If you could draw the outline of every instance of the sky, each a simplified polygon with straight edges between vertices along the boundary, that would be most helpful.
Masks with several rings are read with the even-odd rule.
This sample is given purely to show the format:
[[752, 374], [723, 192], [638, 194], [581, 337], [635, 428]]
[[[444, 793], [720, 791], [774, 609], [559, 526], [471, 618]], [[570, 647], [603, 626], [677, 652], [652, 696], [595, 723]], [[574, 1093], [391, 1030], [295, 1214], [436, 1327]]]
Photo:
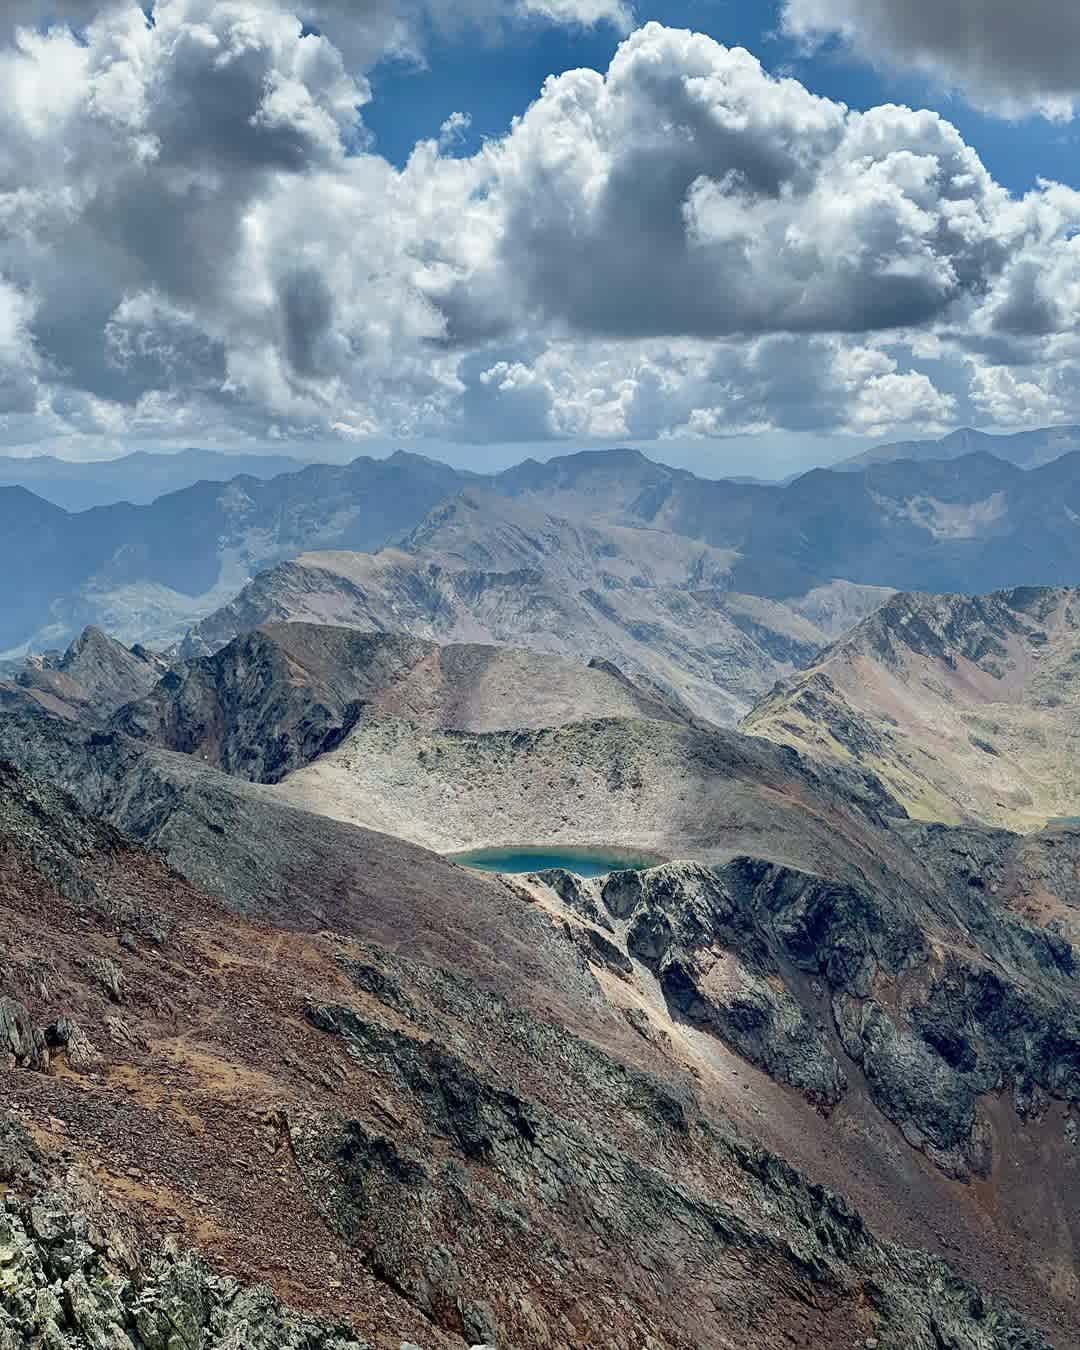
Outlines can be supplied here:
[[195, 445], [341, 459], [403, 446], [478, 468], [616, 443], [701, 472], [779, 476], [892, 440], [939, 436], [962, 424], [1000, 432], [1080, 420], [1080, 172], [1078, 168], [1080, 11], [1054, 0], [676, 0], [312, 0], [302, 9], [281, 0], [160, 0], [145, 8], [119, 0], [0, 0], [0, 452], [87, 459]]

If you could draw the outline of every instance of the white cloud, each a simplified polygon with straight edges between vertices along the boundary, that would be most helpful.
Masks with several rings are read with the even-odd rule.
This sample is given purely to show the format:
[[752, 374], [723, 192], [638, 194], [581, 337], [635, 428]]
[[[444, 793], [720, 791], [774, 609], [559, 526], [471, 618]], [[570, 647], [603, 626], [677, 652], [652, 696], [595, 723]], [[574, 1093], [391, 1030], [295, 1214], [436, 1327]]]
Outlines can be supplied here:
[[925, 373], [902, 368], [902, 354], [832, 336], [773, 335], [744, 342], [663, 339], [551, 343], [536, 355], [505, 356], [488, 364], [471, 360], [466, 370], [465, 420], [461, 430], [467, 438], [534, 441], [549, 436], [600, 439], [675, 439], [742, 435], [777, 430], [874, 436], [900, 427], [912, 434], [938, 434], [948, 427], [955, 409], [954, 396], [938, 390]]
[[1027, 376], [1012, 369], [1000, 366], [985, 366], [976, 364], [973, 369], [971, 397], [974, 404], [988, 421], [1003, 427], [1017, 427], [1053, 423], [1064, 419], [1068, 410], [1037, 377]]
[[1012, 0], [784, 0], [782, 24], [789, 34], [812, 43], [837, 34], [867, 60], [915, 69], [963, 93], [977, 106], [1009, 117], [1035, 112], [1054, 118], [1071, 116], [1080, 92], [1080, 73], [1074, 56], [1080, 44], [1080, 8], [1060, 0], [1031, 0], [1021, 5]]
[[[937, 431], [971, 410], [1008, 421], [1038, 404], [1064, 413], [1078, 404], [1067, 340], [1080, 297], [1080, 196], [1053, 184], [1013, 201], [950, 124], [936, 114], [892, 106], [855, 113], [705, 37], [649, 24], [621, 45], [608, 72], [573, 71], [553, 79], [503, 138], [463, 156], [458, 113], [399, 170], [365, 146], [358, 116], [371, 94], [357, 57], [364, 13], [380, 34], [371, 51], [413, 40], [418, 9], [323, 4], [311, 13], [325, 31], [305, 34], [297, 16], [266, 0], [159, 0], [152, 26], [128, 3], [101, 12], [81, 33], [24, 31], [0, 56], [0, 435], [8, 445], [97, 437], [163, 439], [431, 437], [506, 440], [720, 436], [765, 429], [878, 435]], [[610, 0], [517, 0], [515, 12], [569, 23], [620, 17]]]
[[0, 278], [0, 419], [4, 419], [14, 413], [26, 413], [36, 406], [40, 361], [28, 332], [34, 306], [28, 296]]
[[462, 341], [491, 328], [491, 296], [502, 296], [507, 327], [529, 320], [607, 336], [716, 335], [778, 331], [866, 331], [930, 323], [987, 282], [1005, 262], [1000, 216], [1007, 197], [952, 126], [934, 113], [885, 106], [860, 114], [813, 95], [795, 80], [772, 78], [749, 53], [725, 48], [708, 37], [649, 24], [622, 44], [606, 76], [582, 69], [551, 80], [505, 140], [489, 148], [488, 208], [499, 244], [490, 265], [434, 292]]

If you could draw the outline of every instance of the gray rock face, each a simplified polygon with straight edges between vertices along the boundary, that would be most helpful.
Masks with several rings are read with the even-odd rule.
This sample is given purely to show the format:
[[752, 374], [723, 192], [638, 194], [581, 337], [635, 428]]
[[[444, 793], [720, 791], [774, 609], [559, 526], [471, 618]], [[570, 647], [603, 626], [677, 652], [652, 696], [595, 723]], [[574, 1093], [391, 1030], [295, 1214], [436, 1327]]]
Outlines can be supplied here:
[[2, 997], [0, 1001], [0, 1056], [6, 1057], [8, 1067], [39, 1070], [46, 1070], [49, 1066], [49, 1053], [44, 1034], [41, 1030], [33, 1026], [30, 1016], [24, 1005], [8, 997]]
[[923, 1149], [936, 1164], [951, 1175], [963, 1178], [971, 1171], [987, 1174], [991, 1161], [976, 1119], [977, 1088], [926, 1041], [899, 1026], [875, 1000], [858, 1001], [841, 995], [834, 1004], [835, 1023], [845, 1050], [865, 1073], [871, 1096], [884, 1114], [894, 1121], [912, 1146]]
[[47, 1028], [45, 1034], [46, 1043], [51, 1047], [63, 1048], [68, 1066], [78, 1072], [85, 1072], [97, 1067], [98, 1057], [94, 1046], [85, 1032], [78, 1023], [67, 1017], [60, 1017]]
[[23, 1350], [32, 1344], [57, 1350], [225, 1350], [256, 1346], [269, 1350], [370, 1350], [344, 1327], [327, 1326], [286, 1309], [265, 1287], [247, 1287], [215, 1274], [196, 1258], [171, 1253], [147, 1260], [132, 1272], [122, 1272], [109, 1262], [103, 1238], [93, 1232], [87, 1218], [62, 1195], [46, 1192], [27, 1202], [9, 1198], [0, 1213], [0, 1350]]
[[[308, 1009], [313, 1025], [344, 1041], [360, 1063], [381, 1074], [420, 1125], [411, 1147], [333, 1113], [302, 1113], [289, 1118], [290, 1139], [296, 1158], [328, 1220], [360, 1248], [386, 1281], [424, 1309], [436, 1325], [467, 1337], [483, 1321], [493, 1344], [560, 1347], [569, 1339], [549, 1307], [541, 1314], [530, 1298], [500, 1287], [497, 1306], [486, 1306], [491, 1274], [473, 1256], [482, 1236], [509, 1224], [554, 1280], [570, 1274], [578, 1260], [537, 1222], [543, 1212], [578, 1216], [613, 1267], [628, 1258], [663, 1280], [676, 1268], [693, 1266], [703, 1295], [701, 1306], [664, 1307], [662, 1341], [649, 1338], [658, 1327], [644, 1288], [639, 1301], [620, 1300], [606, 1316], [600, 1308], [579, 1309], [578, 1344], [707, 1344], [724, 1329], [744, 1326], [752, 1344], [782, 1344], [783, 1314], [767, 1306], [744, 1279], [719, 1272], [770, 1270], [811, 1305], [824, 1309], [843, 1292], [864, 1291], [874, 1342], [888, 1350], [1045, 1350], [1048, 1343], [954, 1276], [943, 1264], [878, 1242], [840, 1198], [806, 1182], [778, 1159], [715, 1130], [694, 1128], [678, 1103], [625, 1078], [625, 1071], [594, 1053], [590, 1068], [597, 1108], [625, 1095], [625, 1117], [652, 1134], [656, 1156], [699, 1144], [701, 1174], [729, 1179], [706, 1199], [690, 1179], [679, 1187], [657, 1170], [635, 1162], [605, 1138], [571, 1126], [440, 1048], [367, 1021], [348, 1008], [323, 1005]], [[509, 1030], [536, 1054], [544, 1054], [545, 1028], [517, 1020]], [[856, 1345], [850, 1324], [832, 1331], [819, 1323], [820, 1344]], [[429, 1230], [457, 1235], [432, 1249], [416, 1238]], [[459, 1234], [455, 1214], [469, 1214], [468, 1230]], [[450, 1153], [430, 1148], [434, 1139], [447, 1140]], [[471, 997], [461, 988], [453, 1001]]]
[[613, 931], [611, 922], [593, 897], [592, 888], [584, 883], [582, 878], [576, 874], [561, 868], [543, 869], [536, 874], [537, 879], [552, 889], [566, 905], [594, 924], [609, 932]]
[[950, 931], [961, 931], [983, 960], [927, 961], [941, 919], [926, 902], [904, 904], [886, 888], [842, 884], [745, 857], [713, 869], [696, 863], [674, 863], [640, 872], [620, 872], [591, 883], [559, 873], [542, 877], [591, 926], [595, 963], [618, 968], [605, 947], [621, 949], [652, 972], [673, 1016], [716, 1036], [738, 1054], [828, 1112], [850, 1089], [844, 1055], [860, 1070], [872, 1104], [944, 1172], [960, 1179], [990, 1173], [994, 1159], [979, 1100], [1010, 1086], [1019, 1116], [1040, 1119], [1051, 1101], [1080, 1103], [1080, 1031], [1075, 954], [1069, 944], [998, 909], [978, 888], [964, 887], [942, 900]]
[[626, 950], [654, 973], [670, 1009], [677, 1016], [716, 1035], [739, 1054], [826, 1109], [836, 1105], [846, 1089], [846, 1076], [819, 1029], [781, 979], [781, 968], [770, 935], [745, 899], [741, 868], [713, 869], [694, 863], [675, 863], [641, 873], [614, 873], [603, 882], [600, 893], [603, 904], [626, 923]]
[[61, 655], [52, 653], [29, 657], [16, 674], [16, 683], [56, 709], [92, 722], [104, 722], [119, 706], [148, 693], [167, 668], [164, 659], [140, 645], [129, 648], [107, 635], [99, 628], [90, 626]]

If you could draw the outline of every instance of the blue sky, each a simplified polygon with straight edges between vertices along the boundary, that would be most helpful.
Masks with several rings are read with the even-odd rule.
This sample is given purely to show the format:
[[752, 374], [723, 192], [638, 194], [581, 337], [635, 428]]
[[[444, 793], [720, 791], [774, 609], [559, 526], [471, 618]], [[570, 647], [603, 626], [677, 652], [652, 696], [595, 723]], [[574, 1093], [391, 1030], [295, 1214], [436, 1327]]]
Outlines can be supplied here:
[[[985, 116], [942, 86], [926, 79], [879, 68], [855, 59], [833, 42], [809, 54], [782, 32], [777, 5], [756, 0], [682, 0], [678, 3], [639, 4], [634, 8], [637, 22], [652, 20], [705, 33], [728, 46], [746, 46], [773, 74], [791, 74], [816, 92], [862, 110], [887, 101], [934, 108], [946, 116], [977, 151], [996, 179], [1014, 193], [1024, 193], [1041, 177], [1080, 186], [1080, 134], [1075, 123], [1051, 121], [1036, 115], [1010, 119]], [[364, 121], [375, 137], [376, 150], [401, 165], [419, 139], [437, 136], [442, 122], [454, 111], [469, 113], [473, 124], [461, 144], [462, 153], [476, 149], [483, 138], [503, 136], [512, 121], [538, 94], [546, 76], [579, 67], [606, 70], [621, 37], [608, 23], [592, 29], [562, 28], [539, 21], [506, 29], [496, 40], [476, 32], [448, 37], [430, 35], [425, 68], [396, 61], [383, 62], [371, 75], [375, 101], [364, 111]]]

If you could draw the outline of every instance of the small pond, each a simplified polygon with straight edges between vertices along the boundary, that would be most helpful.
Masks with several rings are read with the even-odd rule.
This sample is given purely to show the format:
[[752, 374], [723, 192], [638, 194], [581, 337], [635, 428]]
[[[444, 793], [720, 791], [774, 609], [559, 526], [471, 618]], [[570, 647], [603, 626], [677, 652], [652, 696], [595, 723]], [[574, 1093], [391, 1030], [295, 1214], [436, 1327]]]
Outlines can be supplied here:
[[450, 855], [450, 860], [471, 868], [504, 873], [529, 873], [558, 868], [572, 872], [583, 877], [593, 877], [619, 870], [638, 870], [655, 865], [663, 860], [656, 855], [594, 848], [553, 846], [519, 846], [473, 850]]

